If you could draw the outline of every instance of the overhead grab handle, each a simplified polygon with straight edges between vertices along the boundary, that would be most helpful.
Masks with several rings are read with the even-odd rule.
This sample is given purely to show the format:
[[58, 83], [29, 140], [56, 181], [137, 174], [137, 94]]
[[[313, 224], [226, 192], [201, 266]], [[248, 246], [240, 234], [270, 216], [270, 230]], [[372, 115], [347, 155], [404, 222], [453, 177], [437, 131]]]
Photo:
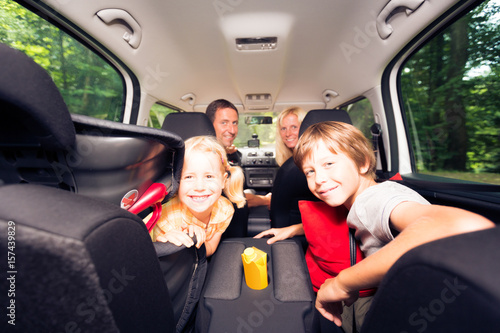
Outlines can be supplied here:
[[406, 14], [409, 15], [419, 7], [425, 0], [393, 0], [388, 2], [384, 8], [377, 17], [376, 22], [377, 30], [379, 35], [382, 39], [386, 39], [392, 34], [393, 30], [392, 26], [387, 23], [388, 19], [395, 10], [401, 7], [406, 8]]
[[140, 26], [136, 20], [126, 11], [121, 9], [104, 9], [97, 12], [96, 14], [102, 21], [108, 25], [115, 24], [115, 23], [124, 25], [128, 27], [132, 32], [125, 31], [123, 38], [132, 48], [137, 49], [141, 43], [142, 35], [142, 30]]

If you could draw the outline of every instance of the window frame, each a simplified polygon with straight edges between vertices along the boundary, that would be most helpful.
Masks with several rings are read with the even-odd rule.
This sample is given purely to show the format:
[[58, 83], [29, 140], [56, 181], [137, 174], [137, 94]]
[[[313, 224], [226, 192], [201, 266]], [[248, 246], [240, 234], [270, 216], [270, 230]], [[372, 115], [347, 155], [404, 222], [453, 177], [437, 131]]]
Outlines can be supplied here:
[[410, 136], [410, 130], [405, 111], [400, 79], [401, 73], [407, 61], [433, 38], [481, 3], [483, 1], [462, 1], [450, 9], [420, 33], [401, 50], [386, 67], [382, 76], [381, 91], [390, 138], [391, 162], [394, 170], [399, 170], [403, 179], [402, 183], [416, 190], [433, 203], [462, 207], [468, 210], [475, 211], [493, 220], [498, 220], [500, 209], [500, 186], [484, 183], [470, 182], [462, 180], [428, 175], [416, 172], [415, 157]]

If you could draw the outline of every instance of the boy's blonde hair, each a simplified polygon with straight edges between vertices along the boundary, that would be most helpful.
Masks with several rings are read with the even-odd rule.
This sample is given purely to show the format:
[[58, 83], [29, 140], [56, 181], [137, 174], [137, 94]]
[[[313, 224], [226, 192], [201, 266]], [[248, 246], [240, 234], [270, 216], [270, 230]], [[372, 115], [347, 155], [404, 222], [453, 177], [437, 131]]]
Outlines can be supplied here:
[[228, 177], [225, 183], [223, 191], [227, 198], [232, 202], [236, 204], [238, 208], [242, 208], [245, 204], [246, 200], [243, 192], [244, 176], [243, 170], [237, 166], [231, 166], [228, 162], [227, 154], [224, 147], [219, 143], [215, 137], [211, 136], [197, 136], [189, 138], [185, 142], [185, 157], [189, 155], [191, 151], [196, 151], [216, 154], [221, 162], [220, 166], [222, 173], [228, 172]]
[[301, 124], [306, 114], [306, 113], [302, 108], [298, 107], [290, 107], [280, 112], [277, 121], [276, 130], [277, 128], [276, 137], [276, 161], [280, 167], [288, 158], [292, 157], [292, 150], [286, 146], [282, 139], [281, 134], [281, 125], [284, 118], [289, 115], [292, 114], [296, 115], [300, 124]]
[[341, 122], [331, 121], [326, 121], [311, 125], [302, 135], [299, 140], [293, 154], [295, 164], [302, 170], [304, 160], [309, 157], [315, 147], [321, 140], [332, 153], [336, 154], [340, 151], [346, 155], [352, 160], [359, 170], [368, 163], [368, 169], [365, 175], [375, 180], [376, 174], [376, 158], [371, 143], [360, 130], [349, 124]]

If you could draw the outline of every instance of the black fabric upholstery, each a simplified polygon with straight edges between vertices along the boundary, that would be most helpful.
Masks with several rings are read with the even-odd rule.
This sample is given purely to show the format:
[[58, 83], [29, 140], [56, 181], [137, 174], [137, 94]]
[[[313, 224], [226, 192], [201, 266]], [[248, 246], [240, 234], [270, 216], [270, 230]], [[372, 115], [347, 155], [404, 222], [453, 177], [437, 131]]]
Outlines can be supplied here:
[[497, 332], [500, 325], [500, 286], [498, 282], [500, 255], [500, 227], [456, 236], [435, 241], [418, 247], [403, 255], [393, 266], [384, 278], [375, 296], [362, 328], [362, 332]]
[[206, 114], [196, 112], [184, 113], [178, 112], [180, 113], [171, 113], [166, 116], [161, 129], [167, 131], [177, 134], [184, 140], [194, 136], [207, 135], [215, 136], [216, 134], [212, 123]]
[[346, 111], [341, 109], [317, 109], [315, 110], [310, 110], [306, 115], [301, 124], [299, 131], [299, 135], [300, 137], [303, 133], [310, 125], [326, 121], [337, 121], [352, 124], [350, 117]]
[[207, 281], [206, 290], [204, 294], [204, 298], [211, 298], [223, 300], [234, 300], [240, 297], [241, 293], [241, 289], [243, 272], [243, 268], [241, 260], [241, 254], [245, 249], [245, 243], [227, 240], [221, 243], [217, 250], [217, 257], [224, 258], [213, 262], [211, 269], [211, 278]]
[[310, 279], [308, 271], [304, 269], [304, 262], [302, 258], [304, 254], [296, 242], [276, 242], [271, 248], [271, 256], [273, 263], [274, 291], [274, 295], [276, 299], [282, 302], [307, 302], [311, 300]]
[[[304, 173], [295, 165], [292, 156], [278, 169], [272, 190], [271, 206], [270, 215], [272, 228], [279, 228], [302, 223], [298, 203], [299, 200], [308, 200], [315, 201], [319, 200], [309, 191]], [[340, 121], [352, 124], [350, 118], [345, 110], [311, 110], [306, 115], [300, 127], [299, 136], [303, 133], [307, 127], [318, 122], [329, 121]]]
[[307, 200], [314, 201], [318, 200], [309, 190], [306, 178], [304, 174], [295, 164], [292, 156], [278, 169], [272, 190], [270, 215], [272, 228], [281, 228], [296, 224], [302, 223], [298, 203], [299, 200]]
[[[23, 184], [0, 187], [0, 218], [2, 222], [1, 237], [7, 239], [5, 224], [9, 221], [15, 222], [16, 232], [16, 303], [19, 314], [16, 318], [16, 328], [19, 332], [40, 331], [64, 332], [71, 327], [75, 330], [109, 332], [167, 331], [175, 327], [173, 312], [166, 284], [163, 280], [155, 250], [143, 222], [137, 217], [114, 205], [50, 187]], [[7, 281], [2, 278], [1, 287], [5, 291]], [[2, 252], [6, 250], [7, 242], [1, 242]], [[8, 300], [3, 296], [2, 305]]]
[[[244, 238], [235, 238], [222, 241], [217, 251], [213, 256], [207, 279], [207, 283], [200, 300], [196, 321], [196, 332], [311, 332], [314, 304], [314, 295], [303, 253], [299, 245], [292, 240], [285, 240], [270, 245], [266, 243], [266, 239]], [[245, 248], [253, 246], [267, 253], [268, 261], [267, 267], [268, 277], [268, 286], [261, 290], [250, 289], [246, 284], [243, 272], [241, 255]]]
[[[9, 140], [12, 136], [17, 137], [20, 131], [23, 135], [29, 133], [34, 140], [29, 143], [38, 144], [49, 150], [63, 149], [74, 143], [75, 133], [68, 110], [60, 93], [49, 75], [37, 64], [30, 58], [21, 52], [10, 48], [4, 44], [0, 44], [0, 74], [0, 111], [2, 120], [0, 122], [0, 138]], [[22, 140], [28, 140], [25, 136]]]

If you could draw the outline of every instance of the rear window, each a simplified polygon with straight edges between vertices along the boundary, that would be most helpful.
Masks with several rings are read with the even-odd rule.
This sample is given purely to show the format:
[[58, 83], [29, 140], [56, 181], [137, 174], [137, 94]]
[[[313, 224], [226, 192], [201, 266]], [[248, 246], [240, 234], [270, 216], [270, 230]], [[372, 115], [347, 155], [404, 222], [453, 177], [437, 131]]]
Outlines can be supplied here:
[[122, 77], [116, 69], [73, 37], [13, 1], [0, 0], [0, 42], [23, 52], [44, 68], [51, 76], [62, 95], [71, 113], [75, 113], [115, 121], [121, 121], [124, 105], [124, 86]]

